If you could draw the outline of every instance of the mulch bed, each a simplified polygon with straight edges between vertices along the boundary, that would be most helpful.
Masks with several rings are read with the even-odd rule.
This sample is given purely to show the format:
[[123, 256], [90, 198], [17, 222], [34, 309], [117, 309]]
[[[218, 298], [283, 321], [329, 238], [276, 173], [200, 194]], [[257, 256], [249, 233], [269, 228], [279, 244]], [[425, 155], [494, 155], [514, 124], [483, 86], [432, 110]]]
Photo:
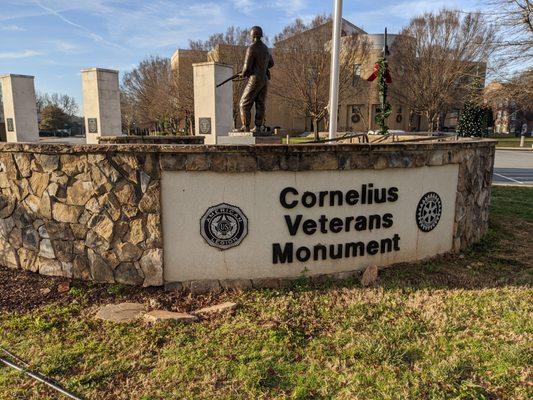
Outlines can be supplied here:
[[[172, 311], [187, 312], [226, 301], [235, 301], [237, 295], [231, 292], [213, 293], [202, 295], [192, 295], [186, 292], [166, 291], [160, 287], [145, 288], [120, 285], [98, 284], [62, 278], [45, 276], [22, 270], [14, 270], [0, 266], [0, 312], [16, 312], [23, 313], [44, 305], [55, 303], [67, 303], [80, 298], [86, 306], [90, 306], [121, 302], [138, 302], [146, 304], [150, 307]], [[516, 237], [530, 237], [533, 233], [533, 223], [511, 219], [500, 222], [505, 228], [504, 232], [513, 232], [514, 235], [500, 239], [497, 250], [490, 254], [478, 255], [474, 260], [455, 255], [438, 256], [435, 261], [442, 262], [440, 270], [431, 273], [431, 287], [475, 289], [481, 287], [492, 287], [529, 282], [532, 273], [533, 263], [531, 256], [531, 248], [528, 242], [521, 240], [517, 241]], [[387, 269], [380, 272], [380, 279], [387, 286], [391, 285], [391, 279], [398, 273], [402, 273], [401, 287], [416, 286], [423, 277], [428, 278], [428, 271], [424, 271], [420, 263], [408, 263], [400, 267]], [[63, 283], [68, 283], [71, 289], [62, 293], [58, 287]], [[472, 268], [477, 269], [480, 273], [474, 275], [468, 270]], [[497, 260], [498, 269], [488, 267]]]
[[98, 284], [57, 277], [49, 277], [26, 271], [10, 269], [0, 266], [0, 312], [16, 312], [23, 313], [44, 305], [61, 302], [68, 303], [77, 297], [69, 291], [61, 293], [59, 289], [60, 284], [68, 282], [71, 289], [78, 289], [83, 292], [84, 301], [91, 305], [96, 305], [117, 302], [138, 302], [148, 304], [153, 307], [174, 311], [188, 311], [226, 301], [235, 296], [229, 292], [193, 296], [185, 292], [167, 291], [160, 287], [143, 288], [118, 285]]

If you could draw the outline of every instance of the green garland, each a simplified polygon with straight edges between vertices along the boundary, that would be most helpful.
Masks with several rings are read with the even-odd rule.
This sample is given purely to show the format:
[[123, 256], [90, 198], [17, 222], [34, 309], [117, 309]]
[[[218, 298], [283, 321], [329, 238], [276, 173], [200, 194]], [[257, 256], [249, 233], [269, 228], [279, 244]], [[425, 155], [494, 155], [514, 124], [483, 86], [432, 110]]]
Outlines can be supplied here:
[[377, 79], [378, 83], [381, 108], [375, 119], [380, 129], [379, 133], [383, 135], [389, 135], [389, 129], [386, 123], [386, 119], [391, 115], [392, 109], [391, 105], [387, 101], [387, 97], [388, 87], [385, 74], [388, 69], [388, 64], [386, 58], [381, 58], [378, 62], [379, 67]]

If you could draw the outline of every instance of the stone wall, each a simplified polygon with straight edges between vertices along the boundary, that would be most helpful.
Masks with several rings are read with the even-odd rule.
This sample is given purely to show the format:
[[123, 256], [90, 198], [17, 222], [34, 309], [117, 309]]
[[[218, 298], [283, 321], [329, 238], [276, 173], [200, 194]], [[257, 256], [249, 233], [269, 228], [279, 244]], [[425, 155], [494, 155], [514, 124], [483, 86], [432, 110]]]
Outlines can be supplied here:
[[199, 145], [204, 144], [205, 136], [177, 136], [173, 135], [161, 136], [148, 135], [144, 136], [136, 135], [122, 136], [100, 136], [97, 141], [101, 144], [192, 144]]
[[453, 251], [460, 251], [480, 239], [488, 229], [488, 210], [495, 146], [492, 140], [475, 141], [372, 144], [223, 146], [135, 145], [66, 145], [0, 144], [0, 264], [13, 268], [20, 268], [48, 275], [55, 275], [89, 280], [150, 286], [163, 284], [163, 248], [161, 216], [161, 171], [212, 171], [220, 173], [234, 173], [260, 171], [289, 171], [406, 168], [451, 164], [459, 164]]
[[[137, 153], [87, 153], [68, 147], [24, 146], [14, 145], [12, 149], [21, 151], [0, 151], [0, 264], [13, 268], [20, 268], [47, 275], [62, 276], [102, 282], [142, 285], [162, 285], [163, 257], [159, 198], [160, 188], [160, 178], [157, 155]], [[67, 148], [72, 151], [61, 154]]]
[[486, 233], [488, 229], [489, 209], [491, 194], [491, 189], [495, 151], [495, 146], [471, 148], [469, 151], [464, 151], [460, 152], [453, 157], [451, 161], [458, 162], [459, 166], [458, 188], [456, 202], [456, 209], [454, 231], [454, 251], [458, 251], [463, 250], [472, 244], [479, 241]]

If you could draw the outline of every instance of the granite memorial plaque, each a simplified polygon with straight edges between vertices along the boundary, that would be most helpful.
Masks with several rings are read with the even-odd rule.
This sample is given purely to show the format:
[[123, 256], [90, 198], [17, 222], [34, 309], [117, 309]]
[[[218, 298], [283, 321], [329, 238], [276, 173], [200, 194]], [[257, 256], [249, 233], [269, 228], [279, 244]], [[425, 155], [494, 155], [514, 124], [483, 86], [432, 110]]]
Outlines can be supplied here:
[[10, 132], [14, 132], [14, 123], [13, 118], [7, 118], [6, 121], [7, 127], [7, 131]]
[[97, 118], [88, 118], [88, 132], [91, 133], [98, 133], [98, 131]]
[[200, 134], [207, 135], [205, 134], [210, 134], [212, 133], [211, 124], [211, 118], [199, 118], [199, 128]]

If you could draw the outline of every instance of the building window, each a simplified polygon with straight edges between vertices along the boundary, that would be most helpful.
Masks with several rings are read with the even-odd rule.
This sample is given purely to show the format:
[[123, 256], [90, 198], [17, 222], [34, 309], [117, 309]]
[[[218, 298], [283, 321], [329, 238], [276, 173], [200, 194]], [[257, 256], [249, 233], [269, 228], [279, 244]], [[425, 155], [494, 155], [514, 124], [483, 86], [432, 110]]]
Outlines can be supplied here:
[[361, 66], [360, 64], [356, 64], [353, 66], [352, 85], [355, 86], [356, 86], [361, 76]]

